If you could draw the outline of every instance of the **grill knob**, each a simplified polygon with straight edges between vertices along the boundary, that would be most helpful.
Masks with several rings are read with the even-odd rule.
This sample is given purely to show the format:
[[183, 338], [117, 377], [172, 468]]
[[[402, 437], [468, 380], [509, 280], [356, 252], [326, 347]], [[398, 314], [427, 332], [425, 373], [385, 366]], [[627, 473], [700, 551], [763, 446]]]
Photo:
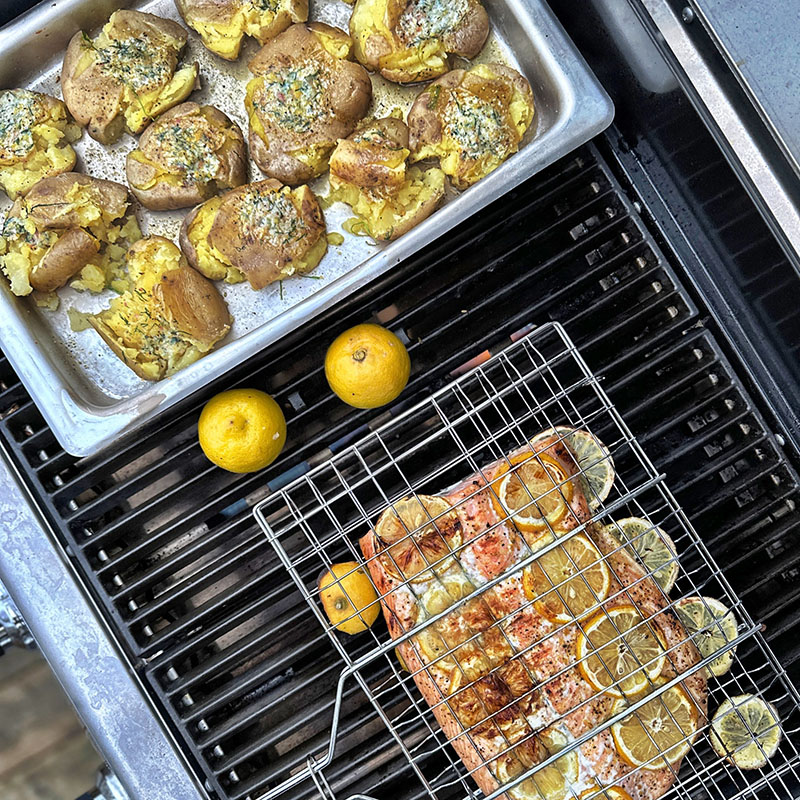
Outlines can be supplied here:
[[35, 642], [16, 605], [1, 582], [0, 585], [0, 656], [10, 645], [17, 645], [31, 649], [35, 648]]

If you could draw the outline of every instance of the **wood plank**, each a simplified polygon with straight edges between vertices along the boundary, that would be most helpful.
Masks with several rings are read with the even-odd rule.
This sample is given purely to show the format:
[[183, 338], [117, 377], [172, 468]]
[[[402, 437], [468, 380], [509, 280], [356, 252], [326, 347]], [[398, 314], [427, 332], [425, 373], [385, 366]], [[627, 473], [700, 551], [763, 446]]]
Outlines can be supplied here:
[[81, 733], [81, 724], [45, 661], [39, 657], [29, 668], [17, 672], [0, 686], [0, 783], [4, 782], [10, 772], [33, 759], [41, 758], [46, 752], [67, 737]]
[[3, 800], [72, 800], [93, 787], [95, 773], [101, 762], [85, 734], [80, 733], [68, 737], [58, 746], [43, 757], [15, 770], [0, 782]]
[[15, 675], [23, 670], [29, 669], [35, 664], [42, 661], [42, 656], [37, 651], [24, 649], [17, 647], [10, 647], [0, 659], [0, 687]]

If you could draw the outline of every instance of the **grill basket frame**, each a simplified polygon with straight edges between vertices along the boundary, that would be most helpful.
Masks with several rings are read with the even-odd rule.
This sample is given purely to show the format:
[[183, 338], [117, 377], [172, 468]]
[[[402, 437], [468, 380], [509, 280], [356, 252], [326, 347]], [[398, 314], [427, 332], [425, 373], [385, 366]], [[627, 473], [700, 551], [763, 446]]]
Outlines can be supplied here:
[[[734, 656], [731, 671], [709, 682], [714, 707], [737, 695], [768, 693], [766, 699], [784, 715], [780, 748], [764, 768], [749, 775], [704, 744], [698, 750], [689, 750], [666, 796], [696, 796], [699, 787], [715, 786], [714, 798], [755, 796], [760, 787], [782, 785], [782, 775], [790, 770], [797, 778], [800, 754], [794, 737], [800, 733], [800, 698], [762, 638], [760, 626], [751, 619], [670, 492], [561, 325], [551, 322], [513, 339], [505, 349], [255, 506], [254, 516], [346, 665], [338, 681], [328, 751], [308, 761], [305, 769], [261, 796], [272, 799], [310, 775], [319, 775], [333, 759], [344, 685], [356, 680], [389, 729], [431, 798], [458, 781], [469, 799], [484, 796], [467, 780], [470, 772], [459, 761], [408, 673], [401, 671], [391, 651], [455, 613], [511, 574], [527, 567], [599, 521], [635, 509], [650, 525], [645, 534], [663, 535], [666, 527], [675, 543], [681, 597], [704, 597], [711, 591], [737, 616], [737, 636], [720, 649], [701, 658], [688, 672], [679, 672], [643, 696], [630, 698], [626, 707], [485, 796], [491, 800], [536, 777], [537, 773], [649, 703], [729, 651]], [[465, 499], [492, 489], [493, 475], [484, 475], [486, 460], [508, 459], [510, 440], [519, 449], [539, 430], [556, 430], [561, 424], [591, 433], [602, 430], [609, 460], [623, 464], [608, 498], [591, 497], [592, 517], [513, 562], [506, 570], [392, 640], [382, 623], [351, 639], [338, 633], [321, 608], [313, 566], [326, 570], [344, 557], [363, 563], [355, 537], [372, 529], [380, 512], [410, 496], [418, 497], [449, 475], [481, 474], [485, 482]], [[422, 473], [415, 459], [443, 438], [456, 454]], [[380, 686], [370, 684], [369, 667], [379, 659], [389, 659], [390, 675]], [[425, 760], [435, 752], [445, 753], [449, 767], [435, 776], [425, 775]], [[707, 735], [708, 720], [689, 693], [701, 726], [683, 738], [692, 744]], [[404, 526], [409, 541], [443, 515], [428, 515], [428, 520], [413, 530]], [[581, 619], [606, 611], [604, 604], [615, 597], [595, 597], [596, 603]], [[736, 656], [737, 648], [760, 665], [755, 671]], [[432, 662], [452, 657], [465, 642], [459, 641]], [[435, 571], [449, 562], [448, 555], [425, 564]], [[407, 703], [398, 713], [392, 708], [401, 689]], [[549, 722], [554, 726], [592, 697]], [[618, 550], [636, 546], [621, 535]], [[666, 658], [692, 636], [666, 649]], [[564, 582], [553, 586], [561, 601]], [[552, 490], [563, 495], [566, 479]], [[678, 600], [663, 596], [669, 610]], [[507, 740], [508, 752], [521, 745]], [[559, 674], [540, 681], [533, 692]], [[500, 630], [508, 617], [494, 620]], [[342, 513], [343, 504], [352, 512], [346, 519]], [[478, 631], [466, 643], [481, 640]], [[542, 498], [529, 497], [530, 508]], [[629, 587], [621, 586], [617, 594], [627, 594]], [[648, 627], [656, 614], [640, 623]], [[654, 577], [647, 568], [643, 581]], [[462, 552], [471, 542], [454, 547]]]

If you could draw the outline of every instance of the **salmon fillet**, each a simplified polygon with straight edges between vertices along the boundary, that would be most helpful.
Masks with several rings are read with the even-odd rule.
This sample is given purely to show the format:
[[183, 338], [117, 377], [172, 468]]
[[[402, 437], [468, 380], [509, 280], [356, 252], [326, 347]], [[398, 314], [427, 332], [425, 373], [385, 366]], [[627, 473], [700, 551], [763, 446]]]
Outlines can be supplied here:
[[[522, 571], [513, 567], [542, 545], [542, 534], [519, 531], [498, 509], [491, 485], [507, 469], [504, 458], [440, 495], [453, 509], [398, 543], [383, 543], [373, 529], [360, 539], [360, 546], [378, 592], [391, 638], [396, 639], [498, 576], [505, 577], [397, 648], [440, 726], [480, 789], [488, 795], [549, 757], [554, 735], [567, 744], [596, 728], [611, 717], [614, 699], [595, 690], [576, 666], [577, 623], [556, 624], [539, 613], [524, 593]], [[647, 619], [670, 652], [660, 678], [669, 679], [688, 671], [701, 658], [660, 589], [640, 564], [602, 525], [589, 523], [584, 530], [607, 562], [612, 579], [603, 609], [632, 605]], [[680, 763], [658, 769], [633, 769], [618, 754], [609, 728], [588, 739], [578, 750], [579, 774], [572, 786], [576, 796], [600, 782], [623, 787], [634, 800], [655, 800], [666, 792], [675, 780]], [[533, 450], [554, 460], [573, 486], [566, 513], [553, 526], [556, 535], [563, 535], [591, 518], [576, 460], [564, 441], [555, 435], [533, 443]], [[707, 712], [707, 686], [703, 669], [680, 682], [696, 704], [701, 725]], [[504, 800], [538, 800], [534, 775], [501, 795]]]

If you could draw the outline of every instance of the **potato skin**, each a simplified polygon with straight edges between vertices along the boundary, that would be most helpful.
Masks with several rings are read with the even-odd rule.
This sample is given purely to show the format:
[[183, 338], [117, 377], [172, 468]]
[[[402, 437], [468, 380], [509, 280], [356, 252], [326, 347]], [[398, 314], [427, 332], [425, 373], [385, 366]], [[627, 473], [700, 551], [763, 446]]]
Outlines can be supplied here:
[[[128, 127], [123, 105], [126, 86], [122, 81], [102, 71], [94, 59], [87, 63], [86, 56], [93, 48], [84, 32], [79, 31], [70, 39], [63, 62], [61, 77], [62, 94], [68, 109], [78, 123], [86, 127], [91, 137], [104, 144], [113, 144]], [[188, 34], [183, 27], [171, 20], [163, 19], [151, 14], [130, 10], [115, 11], [103, 30], [110, 29], [127, 37], [142, 36], [165, 45], [168, 49], [170, 79], [174, 76], [178, 55], [186, 43]], [[169, 105], [178, 104], [189, 95], [195, 86], [194, 80], [185, 84]], [[138, 134], [147, 124], [146, 116], [143, 123], [129, 132]], [[198, 67], [195, 63], [195, 79]]]
[[[192, 235], [192, 226], [209, 202], [216, 204], [206, 242], [219, 254], [215, 257], [231, 268], [239, 271], [256, 291], [275, 281], [295, 274], [308, 272], [316, 266], [327, 248], [325, 221], [317, 198], [306, 185], [290, 191], [275, 179], [267, 179], [237, 188], [196, 208], [185, 218], [180, 235], [181, 247], [189, 263], [200, 272], [206, 274], [206, 269]], [[257, 214], [252, 211], [252, 198], [261, 195], [291, 197], [292, 204], [297, 211], [298, 225], [303, 234], [277, 244], [272, 236], [264, 234], [256, 224]]]
[[365, 123], [347, 139], [340, 140], [330, 159], [330, 176], [331, 196], [349, 204], [358, 218], [364, 222], [373, 238], [386, 241], [397, 239], [426, 218], [434, 211], [444, 197], [445, 176], [439, 168], [422, 169], [418, 167], [406, 168], [409, 154], [409, 129], [403, 121], [390, 117]]
[[[483, 178], [519, 149], [519, 143], [534, 118], [534, 100], [530, 85], [526, 78], [515, 70], [502, 64], [479, 64], [468, 70], [452, 70], [426, 87], [415, 100], [408, 113], [412, 161], [435, 157], [439, 159], [442, 168], [457, 188], [464, 189]], [[478, 108], [486, 108], [503, 123], [495, 127], [496, 140], [481, 140], [482, 153], [476, 154], [465, 153], [465, 145], [449, 135], [444, 122], [448, 105], [455, 102], [460, 95], [459, 105], [469, 100]]]
[[92, 177], [81, 173], [71, 172], [42, 179], [26, 194], [26, 204], [30, 210], [28, 216], [40, 227], [59, 229], [79, 227], [81, 223], [78, 212], [74, 207], [70, 208], [67, 202], [67, 197], [75, 185], [79, 185], [90, 188], [98, 205], [102, 208], [109, 219], [117, 219], [125, 214], [129, 205], [129, 195], [127, 187], [115, 182]]
[[279, 34], [293, 23], [304, 22], [308, 19], [309, 9], [308, 0], [280, 0], [276, 10], [267, 9], [260, 11], [247, 0], [174, 0], [179, 12], [187, 25], [198, 33], [207, 49], [224, 59], [234, 61], [239, 57], [243, 39], [248, 35], [252, 36], [262, 45]]
[[214, 343], [224, 337], [230, 329], [232, 320], [225, 302], [213, 283], [183, 262], [180, 268], [166, 273], [159, 284], [154, 288], [154, 294], [175, 321], [177, 328], [186, 332], [195, 340], [205, 343]]
[[[26, 271], [29, 287], [44, 292], [54, 292], [91, 263], [102, 247], [108, 243], [109, 228], [128, 215], [129, 199], [127, 188], [119, 184], [77, 173], [65, 173], [41, 179], [24, 197], [18, 197], [8, 214], [8, 219], [22, 220], [24, 224], [34, 223], [30, 227], [43, 244], [30, 246], [25, 244], [25, 240], [13, 235], [7, 241], [8, 259], [14, 257], [18, 272]], [[128, 241], [120, 238], [117, 245]], [[24, 289], [24, 283], [17, 283]]]
[[78, 73], [78, 65], [84, 50], [85, 44], [83, 33], [79, 31], [73, 36], [68, 45], [62, 67], [61, 79], [62, 93], [68, 108], [77, 122], [86, 128], [91, 137], [104, 144], [110, 144], [118, 140], [124, 131], [125, 122], [120, 109], [123, 91], [123, 86], [111, 78], [98, 73], [89, 78], [81, 78]]
[[193, 242], [189, 237], [189, 231], [190, 227], [196, 218], [201, 207], [199, 204], [189, 212], [184, 218], [180, 230], [178, 240], [179, 246], [186, 258], [189, 264], [193, 268], [202, 272], [199, 268], [199, 258]]
[[356, 0], [350, 22], [350, 32], [355, 44], [354, 51], [357, 60], [372, 71], [377, 71], [388, 80], [399, 83], [411, 83], [429, 80], [446, 73], [450, 67], [450, 54], [472, 59], [479, 54], [489, 34], [489, 17], [480, 0], [442, 0], [432, 8], [433, 16], [421, 16], [415, 0]]
[[[247, 158], [244, 137], [239, 127], [224, 113], [212, 106], [186, 102], [167, 111], [151, 124], [141, 135], [138, 147], [129, 153], [126, 160], [126, 175], [131, 191], [144, 206], [152, 210], [167, 210], [191, 207], [220, 192], [244, 184], [247, 179]], [[194, 180], [186, 170], [182, 170], [169, 163], [172, 157], [184, 155], [178, 147], [159, 147], [159, 136], [167, 134], [173, 125], [185, 130], [211, 133], [204, 138], [211, 143], [208, 148], [199, 148], [196, 154], [188, 153], [189, 158], [196, 155], [196, 162], [209, 163], [212, 157], [219, 159], [219, 166], [212, 177]], [[176, 186], [175, 179], [182, 181]]]
[[394, 229], [388, 238], [388, 240], [392, 241], [400, 237], [429, 217], [439, 206], [444, 196], [444, 187], [442, 186], [441, 190], [437, 189], [431, 192], [424, 201], [424, 202], [417, 206], [414, 212], [406, 215], [394, 225]]
[[410, 145], [412, 152], [418, 150], [423, 143], [439, 144], [442, 139], [442, 123], [440, 110], [438, 106], [438, 99], [445, 90], [454, 89], [459, 86], [465, 76], [465, 70], [457, 69], [447, 73], [425, 88], [417, 97], [412, 104], [407, 116], [410, 135]]
[[[330, 165], [331, 175], [362, 188], [385, 186], [395, 182], [394, 171], [381, 161], [375, 158], [369, 150], [355, 140], [361, 131], [357, 131], [346, 139], [341, 139], [332, 155]], [[386, 138], [400, 149], [409, 150], [409, 131], [407, 125], [401, 120], [391, 117], [387, 117], [376, 121], [364, 127], [381, 131]]]
[[[327, 169], [328, 157], [338, 139], [348, 136], [367, 112], [372, 94], [371, 80], [365, 69], [351, 60], [352, 41], [344, 31], [322, 23], [294, 24], [262, 48], [248, 65], [255, 77], [249, 82], [246, 103], [250, 123], [249, 140], [250, 152], [256, 164], [266, 175], [289, 185], [294, 185], [312, 180]], [[320, 97], [312, 101], [302, 101], [299, 106], [313, 113], [293, 129], [288, 124], [280, 123], [259, 107], [264, 76], [285, 74], [293, 65], [315, 65], [319, 73]], [[334, 55], [326, 48], [325, 43], [342, 54]], [[316, 154], [303, 161], [302, 154]]]
[[70, 228], [51, 248], [31, 273], [30, 282], [34, 289], [43, 292], [51, 292], [63, 286], [88, 263], [101, 247], [99, 241], [82, 228]]
[[[151, 236], [136, 242], [128, 251], [129, 271], [143, 278], [148, 271], [156, 279], [150, 292], [142, 284], [114, 299], [109, 308], [88, 318], [91, 325], [115, 354], [139, 377], [151, 381], [165, 378], [206, 354], [229, 332], [232, 322], [226, 303], [213, 284], [190, 267], [182, 253], [170, 240], [159, 236]], [[124, 333], [119, 332], [120, 319], [126, 322]], [[169, 336], [158, 335], [163, 331], [169, 332]]]

